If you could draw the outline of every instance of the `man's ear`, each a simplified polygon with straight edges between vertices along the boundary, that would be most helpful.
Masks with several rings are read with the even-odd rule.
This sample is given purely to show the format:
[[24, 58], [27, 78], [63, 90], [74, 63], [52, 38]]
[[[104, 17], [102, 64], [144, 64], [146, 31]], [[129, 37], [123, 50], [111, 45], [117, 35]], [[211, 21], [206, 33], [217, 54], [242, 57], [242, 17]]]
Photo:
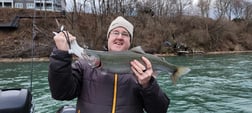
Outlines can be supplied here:
[[108, 38], [107, 36], [103, 38], [103, 46], [102, 47], [104, 51], [108, 51], [108, 47], [107, 42], [108, 44], [108, 40], [109, 36]]

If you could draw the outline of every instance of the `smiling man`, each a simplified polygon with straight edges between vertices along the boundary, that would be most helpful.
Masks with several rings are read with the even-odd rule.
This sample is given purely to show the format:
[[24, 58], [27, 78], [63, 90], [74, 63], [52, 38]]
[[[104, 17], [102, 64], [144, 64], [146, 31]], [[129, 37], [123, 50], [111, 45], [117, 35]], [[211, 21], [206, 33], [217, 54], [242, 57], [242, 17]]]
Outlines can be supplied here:
[[[80, 59], [72, 63], [72, 56], [67, 52], [69, 49], [66, 39], [63, 32], [56, 34], [54, 38], [57, 48], [54, 49], [50, 57], [49, 71], [48, 76], [49, 83], [52, 97], [58, 100], [69, 100], [77, 98], [77, 113], [144, 113], [145, 110], [148, 113], [166, 113], [169, 105], [170, 101], [166, 94], [162, 91], [153, 75], [153, 71], [151, 62], [146, 58], [142, 57], [144, 64], [141, 64], [138, 60], [134, 60], [129, 63], [134, 74], [120, 74], [109, 72], [104, 75], [98, 66], [98, 68], [93, 68], [89, 65], [87, 61]], [[133, 38], [133, 25], [123, 17], [119, 16], [110, 24], [107, 35], [108, 41], [108, 51], [125, 51], [129, 49]], [[70, 40], [76, 38], [70, 34]]]
[[107, 35], [108, 41], [108, 50], [111, 51], [119, 51], [128, 50], [130, 48], [130, 44], [133, 39], [133, 26], [130, 22], [126, 20], [122, 17], [119, 16], [113, 21], [109, 27]]

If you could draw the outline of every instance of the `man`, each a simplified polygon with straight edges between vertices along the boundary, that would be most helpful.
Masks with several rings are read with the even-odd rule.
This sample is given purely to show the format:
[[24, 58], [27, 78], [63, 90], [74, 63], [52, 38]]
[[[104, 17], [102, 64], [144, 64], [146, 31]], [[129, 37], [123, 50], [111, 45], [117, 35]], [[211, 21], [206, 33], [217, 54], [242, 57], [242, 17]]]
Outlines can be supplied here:
[[[134, 60], [129, 63], [134, 74], [126, 74], [108, 73], [104, 75], [99, 68], [92, 68], [84, 59], [80, 59], [72, 63], [72, 56], [67, 52], [69, 48], [66, 40], [63, 33], [58, 33], [54, 38], [57, 48], [54, 49], [50, 57], [49, 72], [48, 77], [51, 93], [53, 98], [59, 100], [69, 100], [73, 99], [77, 97], [77, 113], [144, 113], [145, 110], [148, 113], [166, 113], [170, 102], [169, 98], [162, 91], [157, 82], [153, 76], [153, 71], [151, 63], [146, 57], [141, 57], [145, 64], [141, 64], [138, 60]], [[124, 51], [129, 49], [131, 42], [133, 38], [133, 25], [123, 17], [119, 16], [110, 24], [107, 35], [108, 41], [108, 51]], [[74, 40], [76, 38], [70, 34], [70, 40]]]

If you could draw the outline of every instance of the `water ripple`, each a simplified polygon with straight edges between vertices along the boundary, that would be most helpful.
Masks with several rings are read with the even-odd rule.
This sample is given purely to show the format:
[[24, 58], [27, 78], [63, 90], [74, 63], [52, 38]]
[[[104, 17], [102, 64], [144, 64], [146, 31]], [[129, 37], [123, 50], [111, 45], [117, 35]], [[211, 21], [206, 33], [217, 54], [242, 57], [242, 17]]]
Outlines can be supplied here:
[[[168, 74], [161, 72], [157, 79], [161, 87], [170, 98], [171, 100], [171, 104], [168, 111], [170, 113], [252, 113], [252, 68], [252, 54], [237, 54], [233, 55], [212, 55], [202, 56], [168, 57], [166, 59], [173, 64], [189, 66], [193, 70], [186, 75], [182, 76], [175, 86], [173, 85]], [[35, 113], [55, 113], [60, 106], [68, 104], [73, 106], [77, 100], [69, 101], [57, 101], [51, 98], [47, 77], [48, 69], [48, 62], [34, 63], [33, 80], [33, 95], [35, 106]], [[31, 72], [30, 63], [5, 63], [0, 65], [0, 76], [1, 80], [0, 84], [0, 88], [19, 87], [29, 87], [31, 81], [29, 81]]]

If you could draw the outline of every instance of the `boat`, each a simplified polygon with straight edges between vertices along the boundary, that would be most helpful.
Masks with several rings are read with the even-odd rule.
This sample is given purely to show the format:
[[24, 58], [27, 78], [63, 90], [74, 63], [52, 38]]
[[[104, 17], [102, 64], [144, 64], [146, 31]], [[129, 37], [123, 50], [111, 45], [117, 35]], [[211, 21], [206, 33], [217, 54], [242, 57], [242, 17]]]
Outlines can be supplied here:
[[32, 97], [31, 93], [28, 89], [14, 88], [12, 89], [0, 89], [0, 113], [33, 113], [34, 111], [34, 107], [32, 103]]
[[[34, 113], [34, 106], [33, 104], [31, 91], [28, 89], [17, 88], [13, 88], [11, 89], [0, 89], [0, 113]], [[56, 112], [57, 113], [76, 113], [76, 109], [75, 106], [67, 105], [63, 105], [63, 106], [59, 108]]]
[[76, 113], [76, 107], [71, 105], [65, 105], [61, 107], [57, 110], [57, 112], [55, 113]]

